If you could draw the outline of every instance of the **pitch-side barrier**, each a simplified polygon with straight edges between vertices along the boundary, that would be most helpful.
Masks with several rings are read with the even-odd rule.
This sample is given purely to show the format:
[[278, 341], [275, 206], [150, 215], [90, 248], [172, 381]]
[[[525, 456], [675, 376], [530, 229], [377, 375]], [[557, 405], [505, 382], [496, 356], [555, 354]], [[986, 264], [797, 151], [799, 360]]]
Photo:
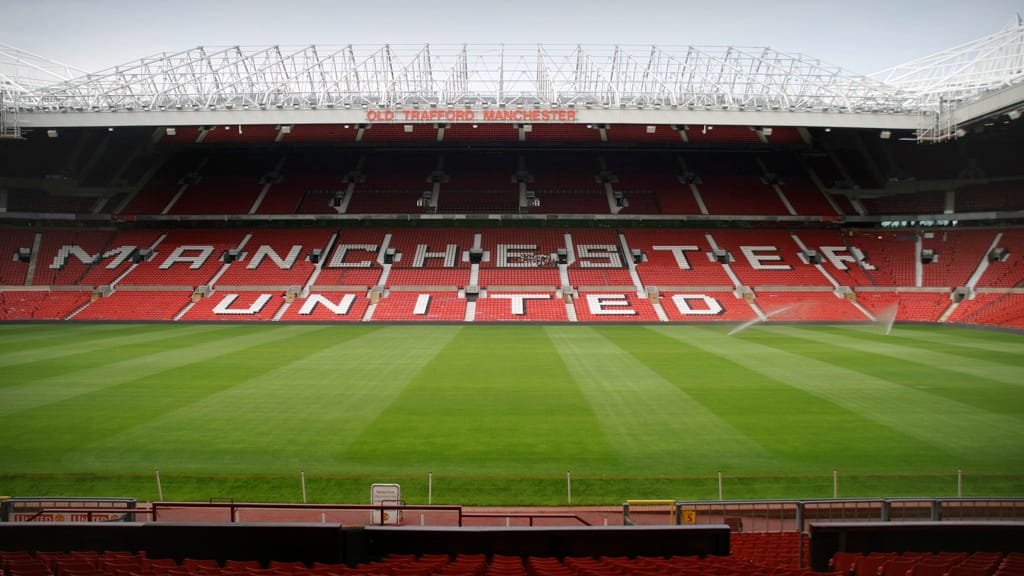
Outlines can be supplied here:
[[86, 522], [119, 520], [124, 521], [173, 522], [262, 523], [336, 523], [348, 526], [394, 525], [457, 526], [492, 524], [509, 526], [522, 523], [532, 527], [538, 524], [590, 526], [591, 522], [573, 512], [469, 511], [459, 505], [410, 505], [390, 502], [377, 505], [327, 504], [248, 503], [228, 501], [205, 502], [164, 502], [140, 503], [131, 510], [132, 517], [123, 517], [125, 509], [99, 505], [92, 507], [77, 506], [70, 508], [54, 502], [51, 506], [40, 505], [14, 519], [23, 522], [44, 522], [65, 521]]
[[623, 522], [627, 525], [691, 524], [727, 524], [736, 532], [805, 532], [813, 522], [973, 521], [1024, 521], [1024, 498], [890, 498], [878, 499], [864, 498], [858, 499], [702, 501], [632, 500], [623, 504]]

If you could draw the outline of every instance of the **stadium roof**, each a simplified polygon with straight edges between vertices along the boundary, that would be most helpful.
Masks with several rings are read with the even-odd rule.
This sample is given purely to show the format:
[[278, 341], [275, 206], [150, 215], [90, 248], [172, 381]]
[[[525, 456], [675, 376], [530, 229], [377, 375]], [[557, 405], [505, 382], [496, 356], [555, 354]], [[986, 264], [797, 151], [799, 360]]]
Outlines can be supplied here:
[[[9, 118], [15, 113], [24, 126], [65, 126], [180, 125], [489, 121], [663, 124], [735, 124], [757, 126], [830, 126], [912, 130], [919, 135], [951, 134], [957, 124], [1024, 103], [1024, 29], [1019, 18], [1004, 30], [976, 41], [869, 77], [856, 75], [801, 54], [784, 53], [768, 48], [673, 46], [489, 45], [442, 45], [202, 47], [151, 56], [95, 73], [66, 77], [43, 66], [15, 67], [15, 74], [0, 77], [7, 89], [3, 102]], [[25, 81], [23, 72], [44, 70], [52, 81]]]

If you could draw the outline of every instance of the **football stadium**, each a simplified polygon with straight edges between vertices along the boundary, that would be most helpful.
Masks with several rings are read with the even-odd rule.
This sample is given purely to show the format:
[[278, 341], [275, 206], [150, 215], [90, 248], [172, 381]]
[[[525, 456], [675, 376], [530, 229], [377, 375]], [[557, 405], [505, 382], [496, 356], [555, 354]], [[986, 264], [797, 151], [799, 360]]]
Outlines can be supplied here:
[[587, 576], [616, 575], [761, 576], [1017, 576], [1024, 571], [1024, 27], [1020, 18], [993, 34], [873, 75], [858, 75], [803, 54], [748, 47], [487, 44], [203, 46], [146, 56], [89, 75], [13, 46], [0, 49], [0, 576]]

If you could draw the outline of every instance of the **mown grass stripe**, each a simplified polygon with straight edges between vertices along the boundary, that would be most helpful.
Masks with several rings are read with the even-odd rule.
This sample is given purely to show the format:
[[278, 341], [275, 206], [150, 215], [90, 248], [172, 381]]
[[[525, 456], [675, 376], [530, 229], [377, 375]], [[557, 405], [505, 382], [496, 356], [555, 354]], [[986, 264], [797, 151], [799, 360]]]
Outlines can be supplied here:
[[[717, 353], [710, 353], [687, 342], [693, 331], [681, 326], [616, 330], [612, 327], [599, 329], [621, 347], [748, 437], [773, 454], [775, 461], [761, 461], [753, 456], [745, 461], [727, 463], [711, 462], [703, 463], [687, 462], [688, 471], [700, 470], [700, 465], [710, 465], [730, 473], [758, 473], [768, 469], [825, 473], [842, 464], [843, 469], [873, 467], [880, 470], [905, 470], [907, 460], [931, 449], [929, 445], [899, 433], [829, 401], [739, 365]], [[888, 447], [881, 455], [876, 449], [880, 444]]]
[[[14, 351], [41, 347], [40, 340], [49, 340], [57, 343], [84, 335], [92, 337], [102, 334], [121, 334], [133, 332], [144, 332], [152, 329], [148, 326], [137, 324], [94, 324], [88, 323], [74, 324], [60, 323], [38, 324], [28, 324], [16, 323], [6, 324], [0, 323], [0, 345], [4, 354]], [[46, 342], [41, 345], [50, 344]]]
[[589, 402], [622, 460], [632, 467], [665, 473], [678, 472], [681, 466], [713, 469], [717, 465], [749, 465], [752, 461], [771, 468], [778, 464], [769, 452], [678, 387], [666, 380], [593, 327], [547, 327], [547, 331], [567, 366]]
[[[952, 345], [1006, 353], [1024, 355], [1024, 336], [1019, 332], [1010, 332], [1002, 330], [974, 327], [922, 325], [896, 325], [893, 329], [891, 334], [896, 336], [907, 335], [917, 340], [946, 345]], [[870, 332], [864, 327], [848, 326], [852, 328]]]
[[[121, 361], [113, 361], [81, 370], [76, 370], [0, 389], [0, 415], [7, 415], [123, 383], [185, 365], [198, 365], [203, 361], [220, 355], [231, 354], [260, 343], [286, 339], [302, 330], [303, 326], [285, 325], [256, 327], [235, 325], [220, 328], [223, 338], [212, 341], [201, 341], [169, 350], [163, 350]], [[173, 337], [176, 331], [163, 332], [161, 338]], [[107, 350], [113, 360], [117, 358], [116, 350]], [[192, 326], [181, 326], [181, 330], [189, 332]]]
[[[1024, 367], [1005, 363], [994, 358], [990, 360], [945, 352], [938, 351], [922, 343], [900, 345], [891, 338], [865, 338], [859, 333], [849, 333], [840, 328], [813, 330], [792, 327], [793, 335], [816, 339], [821, 344], [852, 349], [876, 356], [882, 356], [900, 361], [907, 361], [926, 366], [932, 366], [976, 378], [984, 378], [1015, 386], [1024, 386]], [[764, 329], [771, 330], [777, 327], [765, 326]]]
[[[834, 346], [828, 350], [828, 362], [847, 369], [864, 373], [912, 389], [939, 396], [997, 414], [1020, 418], [1024, 415], [1024, 389], [1017, 387], [1008, 387], [1005, 383], [985, 378], [965, 378], [959, 373], [948, 370], [941, 366], [925, 365], [906, 359], [889, 358], [884, 361], [865, 362], [865, 353], [857, 349]], [[761, 329], [746, 332], [743, 338], [763, 345], [809, 358], [822, 359], [822, 348], [817, 329], [804, 333], [795, 333], [789, 330], [782, 331], [766, 326]]]
[[[706, 351], [721, 355], [764, 375], [819, 396], [885, 426], [927, 443], [937, 452], [945, 452], [956, 458], [951, 464], [976, 463], [980, 466], [1000, 465], [1007, 456], [1019, 459], [1019, 454], [1007, 454], [1007, 438], [1020, 438], [1024, 433], [1024, 423], [1017, 419], [982, 410], [855, 371], [842, 368], [827, 361], [814, 359], [774, 349], [746, 339], [741, 334], [730, 338], [719, 326], [695, 328], [690, 342]], [[788, 333], [811, 329], [794, 327], [771, 327], [775, 332]], [[864, 362], [879, 361], [868, 353]], [[828, 341], [823, 334], [819, 340]], [[754, 330], [766, 328], [758, 325]]]
[[418, 335], [407, 327], [361, 326], [331, 326], [317, 336], [332, 345], [290, 362], [264, 365], [261, 370], [198, 402], [184, 406], [89, 447], [92, 454], [113, 454], [126, 449], [135, 464], [151, 463], [167, 471], [276, 472], [305, 470], [326, 473], [348, 473], [352, 468], [344, 455], [347, 446], [388, 406], [418, 371], [458, 332], [459, 327], [427, 327]]
[[[9, 458], [51, 469], [102, 470], [139, 457], [149, 461], [148, 442], [158, 446], [163, 437], [141, 437], [132, 429], [177, 409], [205, 401], [213, 395], [263, 373], [271, 367], [298, 361], [322, 347], [330, 345], [330, 341], [321, 337], [324, 326], [304, 329], [288, 341], [277, 340], [253, 343], [251, 347], [205, 360], [200, 371], [195, 365], [185, 363], [158, 373], [143, 376], [9, 416], [6, 421], [11, 427], [0, 433]], [[105, 439], [119, 435], [118, 442], [105, 443]], [[191, 446], [180, 445], [177, 450], [187, 453]], [[94, 443], [106, 444], [100, 449], [89, 448]], [[121, 433], [132, 431], [126, 439]]]
[[191, 334], [196, 335], [229, 329], [232, 325], [166, 325], [142, 327], [137, 325], [134, 329], [128, 329], [127, 333], [120, 331], [110, 334], [102, 330], [97, 334], [91, 332], [83, 333], [77, 331], [70, 334], [63, 334], [44, 345], [34, 344], [0, 354], [0, 367], [8, 367], [26, 363], [51, 361], [67, 356], [86, 353], [94, 353], [108, 355], [116, 351], [121, 345], [155, 342], [168, 338], [173, 338]]
[[4, 377], [0, 382], [0, 395], [6, 389], [19, 386], [23, 387], [36, 381], [46, 381], [52, 378], [103, 367], [115, 362], [124, 362], [157, 353], [189, 347], [201, 346], [205, 343], [220, 341], [228, 335], [236, 334], [241, 327], [232, 332], [227, 325], [223, 330], [195, 332], [183, 326], [178, 329], [173, 326], [166, 330], [158, 332], [162, 336], [154, 339], [142, 334], [139, 338], [127, 337], [116, 339], [116, 346], [112, 344], [109, 349], [84, 351], [52, 357], [42, 353], [36, 361], [20, 363], [2, 368]]
[[[977, 339], [948, 338], [944, 340], [937, 340], [927, 337], [931, 334], [918, 331], [902, 330], [895, 330], [881, 340], [887, 344], [906, 346], [942, 355], [949, 355], [995, 362], [1000, 364], [1016, 366], [1024, 371], [1024, 338], [1020, 348], [1012, 345], [992, 346], [998, 342], [988, 341], [989, 346], [984, 345], [986, 341]], [[828, 330], [835, 334], [875, 342], [879, 341], [878, 336], [858, 330], [852, 330], [838, 326]]]
[[576, 470], [593, 469], [615, 457], [599, 424], [573, 378], [569, 374], [541, 326], [481, 326], [463, 330], [432, 358], [394, 401], [350, 446], [345, 456], [358, 466], [396, 471], [411, 469], [442, 474], [556, 474], [570, 468]]

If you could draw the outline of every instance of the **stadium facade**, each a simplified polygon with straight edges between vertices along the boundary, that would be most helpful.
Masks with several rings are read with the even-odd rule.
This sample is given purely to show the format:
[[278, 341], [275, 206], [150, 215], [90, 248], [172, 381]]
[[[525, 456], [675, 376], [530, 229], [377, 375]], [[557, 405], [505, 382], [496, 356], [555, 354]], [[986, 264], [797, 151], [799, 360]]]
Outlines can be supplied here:
[[[1021, 231], [1012, 226], [1024, 216], [1018, 151], [1024, 102], [1024, 28], [1019, 19], [1003, 30], [971, 43], [865, 78], [805, 56], [763, 48], [670, 46], [450, 45], [203, 47], [152, 56], [89, 75], [6, 46], [2, 53], [4, 159], [0, 183], [4, 203], [7, 319], [522, 320], [553, 321], [876, 320], [895, 305], [900, 320], [1024, 325], [1019, 310]], [[147, 299], [166, 303], [141, 316], [135, 311]]]

